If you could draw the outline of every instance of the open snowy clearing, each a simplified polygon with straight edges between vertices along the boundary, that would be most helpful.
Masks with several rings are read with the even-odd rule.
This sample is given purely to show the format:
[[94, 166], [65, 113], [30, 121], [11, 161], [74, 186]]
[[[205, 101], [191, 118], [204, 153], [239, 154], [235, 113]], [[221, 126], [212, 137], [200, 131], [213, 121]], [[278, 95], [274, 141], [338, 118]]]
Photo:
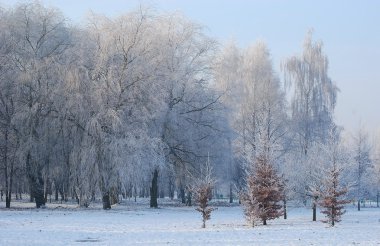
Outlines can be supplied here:
[[[212, 213], [211, 220], [207, 222], [207, 229], [201, 229], [201, 220], [200, 215], [193, 207], [171, 206], [165, 205], [158, 209], [149, 209], [145, 203], [135, 205], [132, 201], [114, 207], [108, 211], [104, 211], [96, 206], [88, 209], [78, 209], [73, 205], [48, 204], [48, 209], [34, 209], [32, 203], [13, 203], [13, 209], [5, 210], [1, 202], [0, 217], [0, 245], [146, 245], [162, 245], [166, 244], [183, 245], [380, 245], [380, 208], [364, 208], [359, 212], [353, 207], [349, 206], [342, 222], [332, 229], [322, 222], [311, 222], [311, 210], [304, 208], [290, 208], [288, 220], [281, 219], [270, 221], [268, 226], [249, 227], [245, 222], [241, 207], [237, 206], [229, 207], [220, 207]], [[320, 213], [318, 220], [323, 218]]]

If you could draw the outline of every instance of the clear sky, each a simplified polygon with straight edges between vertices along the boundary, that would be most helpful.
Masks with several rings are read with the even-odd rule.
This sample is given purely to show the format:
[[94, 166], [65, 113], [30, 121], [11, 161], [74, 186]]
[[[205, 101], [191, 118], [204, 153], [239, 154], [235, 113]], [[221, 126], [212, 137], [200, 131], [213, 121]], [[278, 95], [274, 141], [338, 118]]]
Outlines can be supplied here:
[[[242, 48], [260, 39], [265, 40], [271, 50], [276, 69], [281, 76], [279, 63], [289, 56], [302, 52], [302, 44], [305, 34], [310, 28], [314, 28], [314, 39], [324, 41], [324, 50], [330, 61], [330, 76], [340, 89], [336, 111], [336, 121], [348, 130], [355, 130], [361, 123], [371, 130], [380, 130], [380, 1], [376, 0], [321, 0], [315, 1], [300, 0], [152, 0], [41, 0], [48, 6], [58, 7], [74, 24], [83, 21], [85, 16], [90, 10], [110, 16], [118, 15], [135, 9], [141, 4], [150, 5], [160, 11], [168, 12], [179, 11], [193, 20], [206, 26], [209, 34], [217, 39], [222, 43], [234, 39]], [[19, 1], [5, 0], [0, 0], [2, 5], [11, 6]]]

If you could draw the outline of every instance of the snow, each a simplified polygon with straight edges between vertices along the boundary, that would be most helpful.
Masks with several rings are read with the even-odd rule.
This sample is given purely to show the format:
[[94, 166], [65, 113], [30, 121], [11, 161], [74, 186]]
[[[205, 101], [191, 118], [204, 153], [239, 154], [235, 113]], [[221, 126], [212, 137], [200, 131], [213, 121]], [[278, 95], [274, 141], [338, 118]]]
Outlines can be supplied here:
[[[5, 209], [2, 202], [0, 206], [0, 245], [85, 245], [89, 244], [98, 245], [282, 245], [380, 245], [380, 208], [363, 208], [360, 212], [350, 205], [340, 224], [333, 228], [319, 221], [315, 222], [311, 221], [312, 210], [305, 208], [289, 208], [288, 220], [280, 219], [269, 221], [269, 225], [252, 228], [246, 224], [241, 207], [237, 206], [227, 207], [220, 207], [212, 213], [211, 220], [206, 223], [207, 229], [201, 229], [201, 215], [192, 207], [185, 207], [172, 204], [164, 204], [160, 209], [148, 209], [146, 203], [128, 201], [115, 206], [109, 211], [102, 210], [98, 204], [88, 209], [79, 209], [74, 205], [48, 204], [48, 209], [35, 209], [31, 203], [13, 203], [13, 207], [9, 210]], [[323, 219], [322, 214], [318, 214], [319, 219]]]

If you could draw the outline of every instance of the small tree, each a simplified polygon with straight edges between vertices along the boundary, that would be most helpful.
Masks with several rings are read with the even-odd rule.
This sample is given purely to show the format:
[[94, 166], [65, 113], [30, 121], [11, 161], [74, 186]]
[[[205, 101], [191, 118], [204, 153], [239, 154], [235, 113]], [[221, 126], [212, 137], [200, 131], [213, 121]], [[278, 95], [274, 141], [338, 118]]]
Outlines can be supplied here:
[[206, 228], [206, 221], [210, 219], [211, 217], [211, 212], [217, 209], [218, 208], [215, 208], [209, 207], [208, 201], [212, 194], [212, 189], [215, 183], [215, 181], [212, 176], [212, 168], [208, 160], [204, 168], [201, 167], [201, 173], [199, 177], [192, 180], [194, 180], [194, 184], [191, 190], [194, 194], [195, 200], [198, 204], [200, 206], [195, 209], [200, 212], [202, 216], [202, 228]]
[[282, 206], [277, 204], [283, 200], [283, 191], [284, 187], [279, 176], [277, 174], [267, 156], [262, 154], [256, 158], [255, 168], [251, 170], [247, 178], [247, 190], [241, 197], [244, 206], [244, 210], [247, 220], [254, 226], [257, 221], [261, 220], [265, 226], [268, 220], [274, 219], [280, 217], [283, 213]]
[[322, 192], [322, 200], [319, 205], [323, 207], [322, 213], [325, 214], [327, 219], [322, 221], [325, 223], [329, 223], [332, 227], [336, 223], [341, 221], [341, 217], [345, 212], [344, 208], [344, 204], [351, 202], [340, 198], [347, 193], [347, 188], [342, 188], [339, 184], [339, 176], [342, 170], [342, 169], [337, 167], [337, 164], [334, 163], [331, 169], [329, 170], [324, 183], [324, 189]]

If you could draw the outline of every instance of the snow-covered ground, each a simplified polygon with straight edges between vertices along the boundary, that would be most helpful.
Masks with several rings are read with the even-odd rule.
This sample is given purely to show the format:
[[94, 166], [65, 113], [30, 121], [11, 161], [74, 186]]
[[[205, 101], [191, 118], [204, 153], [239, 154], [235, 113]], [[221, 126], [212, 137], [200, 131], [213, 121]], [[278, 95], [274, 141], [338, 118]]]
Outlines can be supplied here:
[[[79, 209], [74, 205], [48, 204], [48, 209], [35, 209], [31, 203], [13, 203], [14, 208], [9, 210], [4, 209], [4, 205], [0, 202], [0, 245], [147, 245], [259, 245], [380, 245], [380, 208], [364, 208], [359, 212], [349, 205], [342, 222], [332, 229], [323, 223], [311, 221], [311, 210], [304, 208], [290, 208], [288, 220], [280, 219], [269, 221], [269, 225], [251, 228], [246, 223], [240, 206], [220, 207], [212, 213], [212, 219], [208, 221], [206, 229], [201, 229], [201, 221], [200, 214], [191, 207], [164, 205], [158, 209], [148, 209], [146, 203], [135, 204], [130, 200], [114, 207], [108, 211], [104, 211], [98, 205], [88, 209]], [[319, 213], [319, 219], [324, 218]]]

